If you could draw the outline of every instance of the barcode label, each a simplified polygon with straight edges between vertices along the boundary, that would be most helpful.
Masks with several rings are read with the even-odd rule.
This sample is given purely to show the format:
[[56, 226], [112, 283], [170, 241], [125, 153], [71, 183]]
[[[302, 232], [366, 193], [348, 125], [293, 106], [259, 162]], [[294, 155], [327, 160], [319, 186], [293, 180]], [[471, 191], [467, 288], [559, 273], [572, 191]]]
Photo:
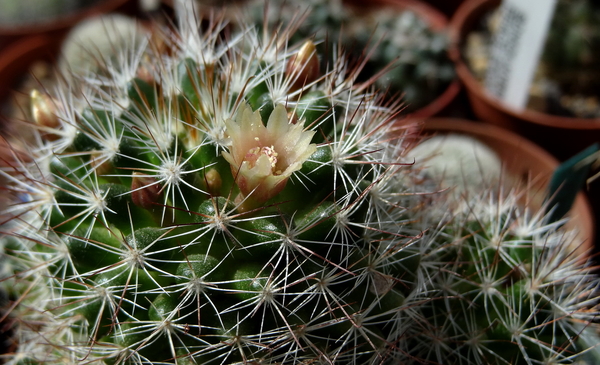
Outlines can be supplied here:
[[500, 19], [498, 28], [493, 40], [485, 83], [486, 90], [501, 99], [510, 106], [517, 109], [523, 109], [527, 103], [530, 85], [537, 67], [548, 29], [555, 8], [556, 0], [504, 0], [500, 9]]
[[515, 58], [516, 51], [521, 37], [526, 17], [524, 13], [512, 6], [504, 6], [501, 10], [500, 16], [501, 22], [498, 30], [494, 38], [492, 50], [485, 82], [486, 89], [498, 97], [503, 98], [506, 90], [506, 85], [511, 69], [513, 66], [511, 61]]

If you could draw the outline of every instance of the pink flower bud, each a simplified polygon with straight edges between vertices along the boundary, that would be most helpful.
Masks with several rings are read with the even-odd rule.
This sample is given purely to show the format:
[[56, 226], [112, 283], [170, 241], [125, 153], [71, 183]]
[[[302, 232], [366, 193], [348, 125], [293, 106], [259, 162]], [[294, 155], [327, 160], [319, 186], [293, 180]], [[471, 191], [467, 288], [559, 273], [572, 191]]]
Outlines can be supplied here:
[[162, 195], [162, 188], [155, 178], [144, 175], [138, 172], [133, 172], [132, 176], [131, 193], [132, 202], [137, 206], [148, 210], [152, 210], [160, 203], [160, 199]]

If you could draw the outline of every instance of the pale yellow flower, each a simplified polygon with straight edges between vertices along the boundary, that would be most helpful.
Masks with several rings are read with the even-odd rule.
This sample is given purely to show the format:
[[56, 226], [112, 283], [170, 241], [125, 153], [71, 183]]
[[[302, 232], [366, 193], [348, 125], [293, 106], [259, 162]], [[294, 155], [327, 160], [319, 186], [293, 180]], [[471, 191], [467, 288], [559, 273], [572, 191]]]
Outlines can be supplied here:
[[259, 111], [253, 112], [250, 106], [243, 104], [238, 111], [234, 120], [229, 119], [225, 122], [227, 133], [230, 139], [229, 152], [223, 152], [223, 157], [230, 163], [232, 172], [236, 179], [237, 184], [244, 199], [252, 202], [251, 207], [262, 204], [282, 191], [292, 173], [300, 169], [302, 165], [316, 150], [316, 145], [310, 143], [315, 131], [304, 131], [303, 123], [291, 123], [288, 119], [286, 108], [282, 105], [277, 105], [269, 117], [266, 127], [262, 121]]

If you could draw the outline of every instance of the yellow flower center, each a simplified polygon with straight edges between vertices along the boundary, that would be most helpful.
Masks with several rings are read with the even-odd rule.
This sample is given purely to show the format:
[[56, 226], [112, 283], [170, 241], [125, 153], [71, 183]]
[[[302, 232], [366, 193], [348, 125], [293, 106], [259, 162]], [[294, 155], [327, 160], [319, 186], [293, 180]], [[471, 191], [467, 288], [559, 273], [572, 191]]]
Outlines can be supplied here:
[[[245, 156], [245, 160], [250, 164], [250, 167], [254, 167], [258, 159], [263, 155], [267, 157], [270, 163], [272, 169], [275, 169], [278, 161], [277, 157], [278, 153], [275, 151], [274, 146], [268, 147], [267, 146], [261, 147], [257, 146], [252, 148], [247, 152]], [[278, 171], [273, 171], [274, 175], [281, 174], [281, 170], [276, 170]]]

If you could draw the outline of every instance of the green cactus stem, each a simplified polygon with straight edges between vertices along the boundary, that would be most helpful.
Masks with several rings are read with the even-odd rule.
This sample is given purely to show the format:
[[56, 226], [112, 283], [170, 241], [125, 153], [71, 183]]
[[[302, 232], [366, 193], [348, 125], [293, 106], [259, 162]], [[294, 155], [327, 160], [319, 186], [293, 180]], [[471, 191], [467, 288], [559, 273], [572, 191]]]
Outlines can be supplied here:
[[149, 41], [114, 57], [96, 72], [33, 95], [31, 107], [40, 111], [21, 123], [40, 134], [30, 143], [29, 156], [0, 170], [5, 189], [14, 199], [2, 212], [2, 286], [11, 301], [6, 312], [14, 325], [15, 351], [5, 355], [8, 364], [396, 364], [400, 363], [491, 364], [572, 363], [589, 350], [591, 341], [581, 329], [594, 326], [597, 280], [586, 263], [568, 250], [571, 233], [518, 203], [517, 194], [476, 193], [464, 202], [436, 192], [440, 183], [423, 177], [420, 163], [405, 157], [408, 147], [399, 117], [400, 105], [355, 84], [356, 74], [348, 69], [343, 54], [325, 69], [314, 68], [315, 46], [312, 40], [293, 41], [293, 31], [266, 27], [263, 33], [250, 23], [240, 32], [228, 32], [218, 13], [199, 29], [189, 17], [178, 19], [177, 30], [157, 28]]

